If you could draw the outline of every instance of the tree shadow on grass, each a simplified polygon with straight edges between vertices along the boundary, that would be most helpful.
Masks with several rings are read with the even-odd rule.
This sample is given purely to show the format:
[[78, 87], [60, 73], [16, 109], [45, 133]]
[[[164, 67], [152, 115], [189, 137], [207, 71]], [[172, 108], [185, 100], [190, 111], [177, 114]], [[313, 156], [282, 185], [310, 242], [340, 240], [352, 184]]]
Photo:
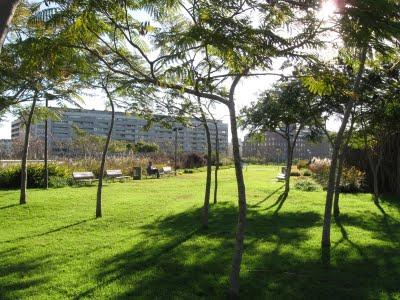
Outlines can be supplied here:
[[276, 208], [273, 214], [276, 215], [277, 215], [283, 206], [288, 196], [288, 193], [284, 192], [280, 194], [276, 201], [276, 202], [264, 209], [265, 211], [268, 210], [272, 209], [272, 208], [276, 207]]
[[[234, 246], [234, 238], [237, 209], [229, 204], [222, 203], [212, 211], [210, 226], [208, 230], [198, 229], [201, 209], [194, 209], [175, 215], [160, 219], [152, 224], [141, 227], [147, 239], [135, 245], [128, 251], [119, 254], [103, 262], [99, 269], [97, 281], [102, 283], [99, 287], [116, 282], [120, 285], [129, 285], [127, 289], [119, 295], [113, 295], [113, 298], [122, 299], [142, 298], [146, 299], [167, 298], [192, 299], [209, 297], [214, 298], [225, 298], [225, 294]], [[245, 250], [254, 252], [260, 243], [276, 243], [296, 245], [308, 239], [307, 229], [320, 220], [320, 215], [311, 212], [299, 213], [285, 213], [279, 216], [263, 215], [256, 211], [249, 211], [248, 216]], [[96, 297], [96, 286], [76, 297]]]
[[20, 204], [13, 204], [9, 205], [0, 207], [0, 210], [2, 210], [18, 206], [20, 206]]
[[384, 215], [374, 214], [359, 216], [355, 216], [347, 214], [341, 214], [339, 218], [341, 223], [350, 226], [358, 227], [362, 229], [373, 233], [373, 238], [383, 241], [394, 243], [400, 248], [400, 222], [393, 218], [389, 215]]
[[[321, 224], [321, 215], [311, 212], [283, 212], [278, 215], [263, 214], [258, 210], [249, 210], [248, 214], [243, 262], [241, 276], [241, 298], [247, 299], [375, 299], [386, 296], [390, 298], [399, 293], [400, 263], [400, 254], [397, 248], [385, 244], [379, 247], [374, 244], [363, 247], [350, 240], [345, 224], [373, 230], [379, 228], [386, 230], [378, 224], [365, 225], [356, 218], [343, 217], [340, 224], [343, 237], [350, 242], [332, 250], [333, 265], [327, 269], [321, 264], [319, 259], [320, 245], [314, 243], [309, 230]], [[119, 253], [103, 261], [102, 265], [95, 267], [98, 285], [90, 288], [75, 298], [111, 297], [115, 299], [225, 299], [234, 245], [235, 226], [237, 217], [237, 208], [226, 203], [222, 203], [211, 211], [209, 230], [198, 229], [202, 209], [193, 209], [163, 218], [142, 227], [142, 234], [147, 238], [133, 245], [131, 249]], [[115, 286], [110, 295], [104, 294], [108, 286]], [[371, 219], [373, 223], [379, 220]]]
[[[34, 295], [29, 295], [28, 289], [48, 282], [48, 278], [42, 273], [38, 272], [38, 268], [42, 269], [47, 263], [48, 257], [36, 257], [32, 259], [19, 260], [18, 262], [15, 262], [15, 258], [18, 254], [15, 249], [2, 256], [2, 259], [0, 265], [0, 299], [17, 299], [28, 298]], [[13, 258], [8, 259], [9, 255]]]
[[41, 237], [50, 234], [58, 232], [62, 230], [68, 229], [85, 223], [89, 221], [96, 219], [94, 218], [90, 218], [83, 220], [67, 225], [56, 228], [45, 232], [31, 235], [10, 240], [2, 241], [0, 241], [0, 244], [15, 242], [18, 242], [23, 240], [30, 239], [38, 237]]
[[260, 206], [260, 204], [261, 204], [268, 200], [269, 199], [278, 192], [285, 186], [283, 184], [282, 186], [272, 192], [264, 198], [264, 199], [253, 205], [249, 205], [249, 207], [256, 208]]
[[334, 217], [335, 223], [339, 228], [342, 235], [342, 238], [333, 246], [331, 250], [333, 250], [338, 247], [341, 243], [346, 242], [353, 248], [357, 251], [361, 258], [362, 257], [367, 263], [368, 259], [368, 258], [361, 247], [352, 241], [349, 237], [349, 235], [341, 220], [341, 217], [339, 216]]

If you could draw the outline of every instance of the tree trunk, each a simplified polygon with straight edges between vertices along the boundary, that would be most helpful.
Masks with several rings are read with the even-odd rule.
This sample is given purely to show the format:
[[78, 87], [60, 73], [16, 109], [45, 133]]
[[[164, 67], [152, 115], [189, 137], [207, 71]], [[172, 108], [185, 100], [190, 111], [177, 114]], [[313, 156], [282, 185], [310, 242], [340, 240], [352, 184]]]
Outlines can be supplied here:
[[[44, 147], [44, 188], [48, 190], [49, 180], [48, 161], [48, 120], [46, 117], [45, 124], [45, 128]], [[48, 99], [46, 98], [45, 106], [48, 108]]]
[[370, 153], [367, 152], [367, 155], [369, 163], [373, 176], [373, 188], [374, 198], [374, 202], [377, 203], [379, 202], [379, 183], [378, 176], [381, 163], [382, 159], [382, 154], [380, 150], [379, 153], [378, 160], [375, 166], [373, 159], [373, 158]]
[[28, 119], [26, 124], [25, 133], [24, 144], [22, 156], [21, 167], [21, 179], [20, 200], [20, 204], [26, 204], [27, 202], [27, 196], [26, 198], [27, 190], [27, 161], [29, 145], [29, 140], [31, 124], [36, 104], [37, 100], [37, 95], [35, 94], [32, 104]]
[[374, 191], [373, 189], [374, 195], [374, 202], [377, 203], [379, 202], [379, 196], [378, 173], [378, 168], [375, 168], [373, 172], [373, 185]]
[[218, 125], [216, 121], [214, 119], [215, 128], [216, 132], [215, 151], [215, 172], [214, 177], [215, 175], [214, 182], [214, 204], [217, 204], [217, 200], [218, 184], [218, 174], [220, 161], [219, 144], [219, 134]]
[[289, 139], [287, 142], [287, 155], [286, 164], [285, 183], [285, 187], [284, 194], [287, 196], [290, 190], [290, 181], [291, 173], [292, 161], [293, 153], [290, 141]]
[[98, 218], [102, 217], [102, 196], [103, 176], [105, 167], [105, 163], [109, 145], [111, 138], [113, 128], [114, 124], [115, 115], [114, 104], [111, 96], [107, 90], [106, 89], [107, 96], [111, 106], [111, 122], [108, 133], [106, 141], [102, 155], [99, 177], [97, 192], [96, 213], [96, 218]]
[[207, 172], [206, 179], [205, 194], [204, 198], [203, 215], [203, 228], [208, 228], [209, 214], [210, 196], [211, 192], [211, 188], [212, 166], [211, 160], [212, 152], [212, 145], [210, 132], [209, 127], [207, 123], [206, 117], [204, 113], [201, 108], [201, 115], [203, 125], [205, 129], [206, 134], [207, 146]]
[[400, 198], [400, 145], [398, 145], [397, 154], [397, 184], [396, 182], [397, 196], [399, 196]]
[[333, 208], [334, 211], [333, 212], [335, 217], [338, 217], [340, 214], [340, 208], [339, 204], [340, 196], [340, 187], [342, 174], [343, 170], [344, 160], [344, 151], [340, 156], [338, 162], [337, 174], [336, 175], [335, 190]]
[[6, 37], [9, 28], [8, 28], [12, 21], [15, 12], [19, 2], [19, 0], [4, 0], [0, 1], [0, 53]]
[[234, 97], [234, 90], [239, 81], [242, 76], [237, 76], [234, 80], [231, 87], [229, 103], [228, 105], [230, 116], [233, 154], [237, 184], [238, 194], [238, 207], [239, 205], [238, 221], [236, 233], [236, 240], [234, 253], [232, 261], [232, 267], [230, 277], [229, 295], [231, 299], [237, 299], [239, 296], [239, 281], [242, 258], [244, 246], [244, 238], [246, 222], [246, 213], [247, 209], [246, 204], [246, 198], [245, 185], [242, 168], [239, 141], [237, 129], [237, 124]]
[[[351, 99], [346, 105], [343, 118], [342, 123], [335, 139], [333, 150], [328, 182], [326, 199], [321, 243], [323, 248], [330, 248], [330, 233], [331, 221], [333, 198], [335, 187], [335, 183], [337, 167], [337, 162], [340, 148], [343, 142], [345, 129], [349, 120], [350, 116], [354, 103]], [[356, 77], [353, 88], [354, 92], [358, 93], [361, 80], [364, 71], [367, 52], [367, 47], [363, 47], [360, 59], [360, 68]], [[323, 256], [323, 262], [328, 264], [328, 262]], [[323, 249], [323, 253], [329, 253]]]

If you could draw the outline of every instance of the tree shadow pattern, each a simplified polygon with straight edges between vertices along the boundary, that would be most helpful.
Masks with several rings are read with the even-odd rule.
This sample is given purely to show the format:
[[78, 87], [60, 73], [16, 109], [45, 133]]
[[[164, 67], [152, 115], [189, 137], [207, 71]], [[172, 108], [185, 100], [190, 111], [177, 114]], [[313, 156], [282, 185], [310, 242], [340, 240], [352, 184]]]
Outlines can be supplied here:
[[[319, 244], [309, 245], [311, 228], [322, 224], [321, 216], [313, 212], [285, 212], [278, 214], [264, 214], [257, 210], [249, 210], [246, 234], [245, 251], [241, 275], [241, 298], [247, 299], [377, 299], [386, 296], [390, 299], [399, 294], [400, 262], [399, 248], [375, 246], [362, 247], [352, 242], [345, 226], [356, 226], [376, 232], [379, 239], [393, 238], [398, 236], [388, 236], [388, 230], [394, 232], [399, 229], [399, 225], [392, 223], [386, 225], [372, 218], [374, 226], [357, 218], [343, 215], [337, 224], [344, 240], [350, 247], [332, 247], [332, 265], [326, 269], [319, 260]], [[201, 209], [194, 209], [161, 219], [153, 224], [144, 226], [142, 229], [148, 240], [132, 246], [130, 250], [116, 255], [104, 261], [97, 271], [99, 284], [79, 295], [75, 298], [96, 298], [102, 287], [112, 282], [131, 287], [113, 295], [114, 299], [225, 299], [234, 241], [235, 223], [237, 212], [234, 206], [223, 203], [212, 209], [210, 228], [206, 230], [198, 229], [196, 221], [201, 218]]]
[[[324, 267], [319, 260], [320, 245], [312, 243], [313, 228], [320, 228], [322, 223], [321, 215], [315, 212], [279, 212], [286, 198], [281, 195], [273, 205], [266, 209], [249, 209], [243, 263], [241, 275], [241, 299], [394, 299], [400, 295], [400, 223], [385, 212], [354, 216], [342, 213], [333, 226], [339, 230], [341, 237], [331, 248], [332, 262], [329, 268]], [[126, 251], [121, 251], [106, 259], [98, 266], [93, 266], [97, 284], [76, 295], [76, 299], [97, 299], [101, 298], [130, 299], [225, 299], [233, 249], [237, 207], [227, 203], [220, 203], [211, 210], [209, 230], [203, 230], [198, 227], [202, 213], [201, 209], [192, 209], [162, 218], [139, 229], [146, 238]], [[30, 287], [41, 285], [49, 281], [43, 273], [41, 277], [29, 278], [29, 272], [48, 265], [48, 258], [41, 257], [28, 260], [6, 259], [18, 256], [18, 249], [12, 248], [0, 252], [0, 299], [10, 299], [16, 295], [29, 297]], [[387, 243], [362, 245], [353, 241], [351, 233], [352, 226], [371, 232], [372, 238]], [[40, 236], [85, 223], [88, 219], [43, 233], [35, 236]], [[121, 288], [107, 291], [112, 282]], [[270, 208], [275, 208], [274, 213], [269, 212]]]
[[[39, 269], [43, 269], [48, 265], [49, 259], [48, 257], [33, 257], [29, 259], [21, 259], [16, 262], [14, 257], [19, 255], [18, 248], [12, 248], [0, 252], [1, 261], [0, 266], [0, 299], [5, 300], [28, 298], [32, 296], [29, 289], [44, 284], [49, 280], [44, 273], [38, 276], [36, 271]], [[33, 277], [29, 276], [32, 274], [37, 274]]]

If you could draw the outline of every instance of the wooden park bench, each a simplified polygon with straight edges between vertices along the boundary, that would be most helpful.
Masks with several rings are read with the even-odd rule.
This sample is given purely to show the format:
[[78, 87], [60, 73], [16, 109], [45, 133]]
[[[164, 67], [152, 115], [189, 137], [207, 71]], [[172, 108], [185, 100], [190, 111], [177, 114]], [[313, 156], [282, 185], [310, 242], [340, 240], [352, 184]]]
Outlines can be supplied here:
[[130, 178], [130, 176], [124, 176], [121, 170], [106, 170], [106, 177], [107, 179], [123, 181]]
[[92, 182], [98, 181], [98, 178], [97, 180], [92, 172], [73, 172], [72, 176], [75, 182], [78, 183], [87, 183], [92, 184]]
[[[160, 176], [167, 175], [169, 175], [173, 173], [172, 167], [168, 166], [165, 166], [158, 170]], [[157, 172], [155, 171], [150, 172], [150, 174], [148, 170], [147, 169], [146, 178], [151, 177], [157, 176]]]

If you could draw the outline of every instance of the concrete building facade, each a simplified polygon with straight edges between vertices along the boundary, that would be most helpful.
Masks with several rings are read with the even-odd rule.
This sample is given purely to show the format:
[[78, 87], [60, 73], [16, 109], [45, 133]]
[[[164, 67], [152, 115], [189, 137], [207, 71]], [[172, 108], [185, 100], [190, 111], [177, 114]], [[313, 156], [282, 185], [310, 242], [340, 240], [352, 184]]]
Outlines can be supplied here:
[[0, 139], [0, 160], [3, 159], [7, 159], [11, 157], [12, 151], [12, 140], [10, 139]]
[[[251, 159], [257, 159], [269, 162], [282, 162], [286, 160], [287, 152], [287, 143], [285, 139], [277, 133], [271, 132], [265, 132], [265, 139], [261, 142], [256, 142], [247, 136], [244, 141], [242, 149], [242, 154], [244, 158]], [[309, 159], [313, 157], [319, 157], [323, 158], [331, 156], [331, 148], [328, 141], [324, 138], [321, 142], [316, 143], [309, 141], [308, 136], [309, 131], [305, 128], [299, 135], [294, 152], [294, 159]]]
[[[59, 110], [60, 120], [48, 122], [49, 142], [49, 149], [54, 155], [67, 152], [68, 154], [68, 149], [60, 149], [60, 147], [64, 147], [76, 137], [76, 127], [91, 135], [106, 137], [111, 120], [111, 113], [107, 111], [75, 109], [65, 109]], [[175, 140], [175, 132], [171, 129], [156, 123], [146, 130], [147, 121], [134, 115], [120, 112], [116, 112], [112, 139], [118, 141], [122, 141], [134, 144], [140, 141], [159, 144], [161, 151], [168, 152], [173, 151]], [[185, 126], [179, 123], [170, 123], [172, 128], [179, 127], [177, 140], [179, 151], [183, 153], [202, 153], [206, 152], [206, 137], [204, 128], [199, 120], [191, 119], [190, 124]], [[224, 154], [227, 152], [228, 144], [228, 125], [221, 121], [217, 121], [220, 152]], [[22, 139], [24, 132], [24, 127], [22, 121], [18, 119], [12, 122], [11, 132], [12, 140]], [[44, 137], [44, 122], [31, 125], [31, 138], [37, 138]], [[207, 121], [210, 129], [213, 146], [215, 148], [216, 133], [216, 129], [213, 121]]]

